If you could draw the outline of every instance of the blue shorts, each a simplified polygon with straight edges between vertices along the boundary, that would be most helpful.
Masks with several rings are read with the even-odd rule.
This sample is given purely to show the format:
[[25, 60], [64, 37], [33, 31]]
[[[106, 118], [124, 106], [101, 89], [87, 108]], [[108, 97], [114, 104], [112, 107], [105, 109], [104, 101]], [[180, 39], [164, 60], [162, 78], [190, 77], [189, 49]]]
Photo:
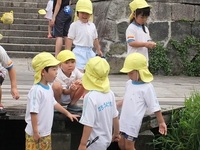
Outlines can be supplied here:
[[73, 53], [75, 54], [76, 60], [76, 67], [79, 69], [84, 70], [85, 68], [85, 66], [89, 59], [95, 57], [96, 55], [92, 49], [93, 48], [81, 46], [75, 46], [74, 50], [73, 48]]
[[56, 17], [55, 24], [53, 28], [53, 33], [54, 31], [53, 35], [56, 37], [66, 37], [68, 33], [69, 28], [71, 23], [72, 18], [71, 15], [68, 14], [68, 15], [64, 13], [64, 11], [62, 8], [58, 13]]
[[126, 139], [130, 141], [134, 141], [132, 142], [136, 141], [137, 138], [126, 134], [127, 133], [121, 132], [120, 131], [121, 136], [122, 136]]

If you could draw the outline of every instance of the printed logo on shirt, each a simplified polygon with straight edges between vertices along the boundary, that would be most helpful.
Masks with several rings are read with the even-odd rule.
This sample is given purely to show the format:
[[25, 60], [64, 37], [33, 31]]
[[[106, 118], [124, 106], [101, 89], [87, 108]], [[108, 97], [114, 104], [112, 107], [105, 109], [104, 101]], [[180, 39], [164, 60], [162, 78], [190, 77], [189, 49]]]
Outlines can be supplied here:
[[101, 111], [108, 107], [111, 107], [112, 106], [112, 102], [110, 101], [108, 101], [104, 103], [98, 107], [98, 110]]

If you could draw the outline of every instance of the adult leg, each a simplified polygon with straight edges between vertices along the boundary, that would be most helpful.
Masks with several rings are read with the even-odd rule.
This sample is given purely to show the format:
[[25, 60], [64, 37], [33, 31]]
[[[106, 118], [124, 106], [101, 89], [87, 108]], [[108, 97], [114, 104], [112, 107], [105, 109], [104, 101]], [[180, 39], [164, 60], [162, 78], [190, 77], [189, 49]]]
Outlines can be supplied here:
[[62, 49], [63, 43], [63, 38], [61, 37], [56, 37], [55, 51], [55, 56], [57, 56], [57, 55], [60, 51]]

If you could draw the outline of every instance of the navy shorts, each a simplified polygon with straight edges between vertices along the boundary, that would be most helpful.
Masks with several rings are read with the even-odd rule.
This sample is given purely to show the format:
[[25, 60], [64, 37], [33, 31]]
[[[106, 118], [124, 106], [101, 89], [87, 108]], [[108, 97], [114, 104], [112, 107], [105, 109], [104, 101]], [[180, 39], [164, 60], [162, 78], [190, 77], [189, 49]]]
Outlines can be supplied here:
[[136, 141], [137, 138], [126, 134], [127, 133], [121, 132], [120, 131], [121, 136], [122, 136], [126, 139], [130, 141]]
[[4, 80], [4, 79], [1, 75], [0, 77], [0, 86], [1, 86]]
[[61, 10], [60, 10], [56, 17], [54, 28], [53, 30], [55, 38], [56, 37], [66, 37], [68, 33], [69, 28], [72, 20], [72, 16], [68, 14], [65, 14], [63, 9]]

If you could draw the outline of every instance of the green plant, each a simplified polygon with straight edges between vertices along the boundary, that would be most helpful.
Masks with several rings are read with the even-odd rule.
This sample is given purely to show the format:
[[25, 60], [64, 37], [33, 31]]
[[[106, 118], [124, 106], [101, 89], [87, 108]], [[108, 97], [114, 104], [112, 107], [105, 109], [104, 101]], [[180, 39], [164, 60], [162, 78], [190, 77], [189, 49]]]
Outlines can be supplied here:
[[150, 71], [154, 74], [161, 74], [159, 73], [166, 75], [170, 75], [171, 73], [171, 64], [168, 58], [167, 53], [168, 55], [168, 50], [162, 46], [162, 45], [158, 43], [156, 47], [155, 49], [154, 47], [154, 49], [150, 51], [149, 56], [150, 54], [149, 59], [149, 67]]
[[200, 104], [200, 93], [196, 91], [192, 93], [190, 97], [185, 100], [185, 108], [182, 109], [178, 111], [174, 111], [172, 114], [171, 118], [171, 122], [168, 129], [168, 134], [165, 136], [161, 136], [156, 139], [153, 141], [153, 145], [158, 149], [165, 150], [200, 150], [200, 110], [199, 112]]
[[[182, 73], [189, 76], [200, 76], [200, 71], [199, 67], [200, 61], [200, 39], [192, 36], [187, 36], [183, 41], [183, 42], [178, 41], [174, 40], [170, 40], [170, 44], [172, 45], [173, 50], [177, 52], [177, 56], [179, 57], [181, 61], [180, 63], [181, 63], [183, 67], [183, 71]], [[191, 52], [195, 53], [193, 55], [195, 56], [192, 56]]]

